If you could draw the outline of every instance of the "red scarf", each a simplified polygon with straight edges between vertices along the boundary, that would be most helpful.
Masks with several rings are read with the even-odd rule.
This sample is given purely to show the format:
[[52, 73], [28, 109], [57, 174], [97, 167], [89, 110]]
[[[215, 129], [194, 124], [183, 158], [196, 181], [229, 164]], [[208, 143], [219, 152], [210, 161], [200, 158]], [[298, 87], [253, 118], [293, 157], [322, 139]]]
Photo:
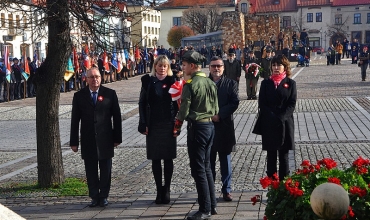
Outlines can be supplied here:
[[272, 74], [270, 78], [274, 83], [276, 89], [280, 83], [286, 76], [286, 72], [284, 71], [283, 73], [279, 74]]

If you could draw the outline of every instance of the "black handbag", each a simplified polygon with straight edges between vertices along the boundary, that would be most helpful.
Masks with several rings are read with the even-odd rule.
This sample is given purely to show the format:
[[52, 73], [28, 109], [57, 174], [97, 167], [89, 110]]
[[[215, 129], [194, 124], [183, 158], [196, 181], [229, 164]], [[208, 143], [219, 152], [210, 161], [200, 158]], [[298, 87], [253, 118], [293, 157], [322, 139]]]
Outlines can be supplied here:
[[258, 108], [258, 113], [257, 113], [255, 122], [254, 127], [252, 131], [252, 133], [256, 134], [257, 135], [262, 135], [262, 121], [260, 116], [260, 112]]

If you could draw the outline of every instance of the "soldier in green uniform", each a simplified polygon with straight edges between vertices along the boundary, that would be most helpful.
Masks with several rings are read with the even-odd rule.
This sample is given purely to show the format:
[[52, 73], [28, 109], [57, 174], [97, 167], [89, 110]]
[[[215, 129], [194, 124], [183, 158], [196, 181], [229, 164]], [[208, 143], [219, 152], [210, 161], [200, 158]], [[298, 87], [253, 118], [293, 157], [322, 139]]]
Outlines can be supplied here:
[[202, 62], [204, 62], [205, 57], [194, 51], [187, 51], [182, 58], [182, 65], [183, 73], [191, 77], [184, 86], [182, 93], [180, 109], [176, 121], [174, 129], [174, 137], [180, 133], [182, 122], [188, 120], [187, 132], [188, 131], [187, 137], [188, 151], [190, 162], [191, 174], [195, 182], [198, 195], [199, 211], [192, 216], [188, 216], [187, 220], [193, 220], [210, 219], [211, 215], [217, 214], [216, 207], [216, 202], [214, 182], [210, 164], [210, 157], [211, 147], [213, 143], [214, 131], [214, 126], [211, 117], [218, 114], [218, 107], [217, 88], [214, 82], [206, 76], [206, 74], [200, 71]]

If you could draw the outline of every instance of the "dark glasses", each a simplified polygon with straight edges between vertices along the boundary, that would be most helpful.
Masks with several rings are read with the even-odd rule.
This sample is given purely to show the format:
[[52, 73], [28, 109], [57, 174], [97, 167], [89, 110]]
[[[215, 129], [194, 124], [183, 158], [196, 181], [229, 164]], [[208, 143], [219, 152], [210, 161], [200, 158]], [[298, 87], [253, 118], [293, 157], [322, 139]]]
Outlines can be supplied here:
[[214, 68], [218, 67], [216, 68], [220, 68], [225, 65], [210, 65], [210, 67]]

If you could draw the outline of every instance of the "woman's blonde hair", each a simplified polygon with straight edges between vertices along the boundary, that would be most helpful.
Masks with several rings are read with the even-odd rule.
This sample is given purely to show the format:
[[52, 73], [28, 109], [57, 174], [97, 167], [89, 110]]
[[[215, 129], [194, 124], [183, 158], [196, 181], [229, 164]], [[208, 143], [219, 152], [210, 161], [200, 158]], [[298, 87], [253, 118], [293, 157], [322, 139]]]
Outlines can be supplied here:
[[155, 68], [157, 64], [164, 64], [168, 65], [167, 74], [167, 76], [173, 76], [173, 73], [170, 67], [170, 63], [171, 63], [169, 59], [168, 59], [166, 55], [159, 55], [155, 60], [153, 64], [152, 72], [148, 75], [152, 76], [156, 76], [156, 72]]

